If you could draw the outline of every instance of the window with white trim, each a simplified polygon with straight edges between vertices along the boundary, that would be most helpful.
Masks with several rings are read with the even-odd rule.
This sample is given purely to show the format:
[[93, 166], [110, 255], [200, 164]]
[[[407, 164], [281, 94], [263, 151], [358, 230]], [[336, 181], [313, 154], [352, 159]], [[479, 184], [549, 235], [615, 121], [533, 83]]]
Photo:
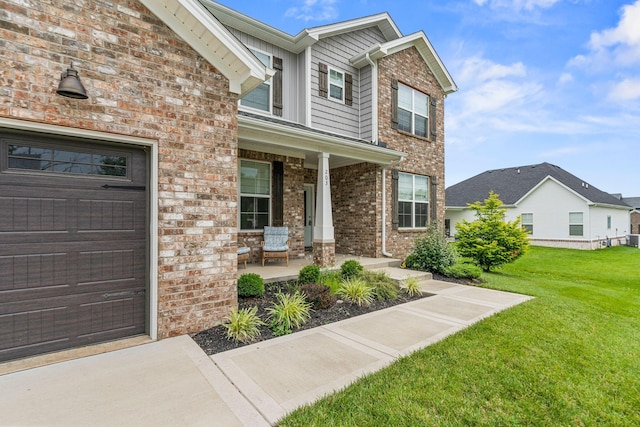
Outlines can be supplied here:
[[341, 72], [332, 68], [329, 68], [329, 98], [342, 102], [344, 102], [345, 75]]
[[[271, 110], [272, 89], [271, 78], [269, 80], [263, 83], [242, 98], [240, 102], [242, 106], [251, 108], [263, 111], [270, 112]], [[266, 53], [250, 48], [248, 49], [267, 67], [272, 68], [272, 56]]]
[[412, 133], [418, 136], [425, 137], [429, 136], [429, 96], [423, 93], [409, 87], [401, 83], [398, 83], [398, 110], [397, 108], [398, 129], [404, 131]]
[[612, 219], [610, 215], [608, 215], [607, 218], [607, 229], [610, 230], [612, 226]]
[[426, 227], [429, 221], [429, 177], [404, 173], [398, 173], [398, 228], [421, 228]]
[[533, 234], [533, 213], [522, 213], [521, 216], [521, 222], [522, 228], [529, 232], [531, 234]]
[[583, 212], [569, 212], [569, 236], [583, 236]]
[[271, 164], [267, 163], [240, 159], [240, 215], [239, 222], [241, 230], [261, 230], [265, 226], [270, 225], [271, 185]]

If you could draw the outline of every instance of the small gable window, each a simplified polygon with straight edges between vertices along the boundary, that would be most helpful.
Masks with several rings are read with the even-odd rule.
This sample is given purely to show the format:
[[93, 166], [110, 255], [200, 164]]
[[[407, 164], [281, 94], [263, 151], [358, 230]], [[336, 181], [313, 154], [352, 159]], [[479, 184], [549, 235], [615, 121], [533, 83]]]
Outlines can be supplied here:
[[334, 69], [330, 69], [329, 76], [329, 94], [330, 98], [340, 101], [344, 101], [344, 96], [343, 98], [344, 90], [344, 74]]
[[330, 67], [323, 63], [319, 63], [318, 73], [318, 93], [320, 97], [326, 98], [343, 103], [348, 106], [353, 106], [353, 76], [349, 74]]

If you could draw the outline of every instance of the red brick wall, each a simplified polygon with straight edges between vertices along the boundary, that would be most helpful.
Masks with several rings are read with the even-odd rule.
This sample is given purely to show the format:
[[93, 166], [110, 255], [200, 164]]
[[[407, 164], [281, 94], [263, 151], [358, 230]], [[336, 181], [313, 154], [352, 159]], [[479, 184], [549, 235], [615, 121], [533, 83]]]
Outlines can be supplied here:
[[[398, 165], [397, 169], [403, 172], [437, 177], [437, 222], [442, 228], [444, 224], [444, 92], [416, 49], [412, 47], [381, 59], [379, 63], [378, 83], [379, 89], [378, 122], [379, 140], [387, 143], [388, 148], [407, 153], [407, 158]], [[393, 78], [406, 85], [436, 98], [437, 102], [436, 121], [437, 136], [435, 142], [391, 128], [391, 82]], [[401, 230], [392, 230], [391, 179], [391, 172], [387, 171], [386, 181], [387, 191], [386, 227], [387, 239], [386, 248], [396, 258], [402, 258], [409, 253], [414, 240], [421, 231]]]
[[[204, 329], [218, 323], [236, 303], [237, 169], [237, 97], [229, 92], [227, 80], [138, 2], [123, 0], [117, 2], [89, 1], [29, 2], [0, 0], [0, 116], [76, 128], [149, 138], [158, 142], [159, 151], [158, 176], [159, 211], [158, 330], [160, 338]], [[54, 94], [61, 74], [73, 60], [89, 96], [88, 100], [73, 100]]]

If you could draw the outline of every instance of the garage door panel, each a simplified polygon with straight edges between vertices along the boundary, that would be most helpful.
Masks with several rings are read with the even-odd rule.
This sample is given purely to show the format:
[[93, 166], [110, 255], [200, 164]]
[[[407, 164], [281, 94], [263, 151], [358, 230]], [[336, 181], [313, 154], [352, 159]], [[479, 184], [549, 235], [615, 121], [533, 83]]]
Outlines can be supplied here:
[[[148, 207], [146, 183], [147, 154], [142, 149], [63, 140], [24, 135], [12, 137], [10, 141], [0, 133], [0, 275], [0, 361], [145, 333], [148, 271], [147, 262], [147, 217]], [[26, 155], [51, 156], [54, 163], [59, 160], [56, 156], [72, 152], [74, 160], [64, 172], [78, 170], [77, 174], [60, 172], [57, 168], [34, 169]], [[121, 176], [106, 176], [96, 171], [94, 163], [111, 158], [122, 160]], [[12, 144], [20, 149], [11, 154], [8, 147]]]

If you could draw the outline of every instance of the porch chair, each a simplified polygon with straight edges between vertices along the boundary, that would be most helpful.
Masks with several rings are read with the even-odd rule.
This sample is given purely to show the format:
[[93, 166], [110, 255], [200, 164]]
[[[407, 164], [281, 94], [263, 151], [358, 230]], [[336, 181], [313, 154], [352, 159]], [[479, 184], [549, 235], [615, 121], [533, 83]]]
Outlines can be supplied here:
[[244, 263], [244, 267], [246, 270], [247, 266], [247, 262], [249, 258], [251, 250], [251, 249], [244, 244], [245, 243], [240, 241], [238, 242], [237, 253], [237, 262], [240, 263]]
[[288, 227], [278, 227], [264, 226], [264, 235], [262, 243], [261, 241], [262, 251], [262, 266], [264, 267], [266, 259], [285, 259], [288, 267], [288, 252], [289, 248]]

